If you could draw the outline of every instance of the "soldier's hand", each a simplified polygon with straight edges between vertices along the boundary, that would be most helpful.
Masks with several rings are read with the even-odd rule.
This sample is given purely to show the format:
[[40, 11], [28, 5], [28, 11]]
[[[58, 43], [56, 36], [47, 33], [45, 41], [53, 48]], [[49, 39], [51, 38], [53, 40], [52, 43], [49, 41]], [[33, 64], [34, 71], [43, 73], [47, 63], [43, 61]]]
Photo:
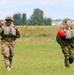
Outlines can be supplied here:
[[18, 31], [20, 31], [16, 26], [12, 26]]
[[12, 26], [17, 30], [19, 29], [15, 26]]
[[64, 29], [65, 34], [66, 36], [66, 29]]
[[3, 23], [1, 21], [0, 23], [0, 27], [2, 27]]
[[71, 31], [72, 35], [74, 35], [74, 31]]

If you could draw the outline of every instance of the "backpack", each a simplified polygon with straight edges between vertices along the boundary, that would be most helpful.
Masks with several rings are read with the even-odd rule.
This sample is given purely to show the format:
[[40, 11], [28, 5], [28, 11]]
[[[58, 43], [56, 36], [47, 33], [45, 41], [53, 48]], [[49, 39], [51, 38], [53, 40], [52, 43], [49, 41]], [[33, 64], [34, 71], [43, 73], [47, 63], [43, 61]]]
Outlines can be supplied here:
[[3, 29], [3, 35], [6, 36], [16, 36], [16, 29], [12, 26], [5, 26]]

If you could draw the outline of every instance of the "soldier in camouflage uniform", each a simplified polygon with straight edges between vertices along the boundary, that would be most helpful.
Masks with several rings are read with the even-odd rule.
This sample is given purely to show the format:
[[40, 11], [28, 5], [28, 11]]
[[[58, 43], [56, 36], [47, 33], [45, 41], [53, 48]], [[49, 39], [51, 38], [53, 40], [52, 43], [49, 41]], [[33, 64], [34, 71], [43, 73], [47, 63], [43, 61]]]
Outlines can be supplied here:
[[[19, 29], [12, 24], [13, 22], [13, 18], [11, 16], [7, 16], [5, 19], [6, 22], [4, 24], [0, 25], [0, 30], [2, 43], [1, 46], [2, 44], [2, 52], [1, 52], [4, 58], [4, 61], [6, 69], [9, 71], [11, 70], [12, 58], [14, 54], [14, 49], [16, 37], [17, 38], [21, 37], [20, 36], [20, 34]], [[10, 26], [11, 28], [10, 30], [9, 28]], [[6, 26], [7, 28], [5, 28]], [[11, 31], [11, 35], [10, 33]], [[15, 36], [14, 34], [15, 32]], [[13, 32], [13, 33], [12, 34], [12, 32]]]
[[[74, 38], [70, 39], [65, 39], [67, 38], [63, 37], [62, 38], [57, 35], [56, 39], [57, 41], [60, 45], [62, 49], [62, 51], [64, 55], [65, 59], [64, 58], [65, 65], [66, 67], [70, 67], [70, 63], [71, 65], [73, 63], [74, 55]], [[66, 31], [67, 30], [71, 30], [72, 29], [72, 25], [71, 27], [72, 23], [71, 19], [67, 18], [69, 19], [65, 19], [67, 20], [65, 21], [66, 27], [62, 28], [63, 29]]]

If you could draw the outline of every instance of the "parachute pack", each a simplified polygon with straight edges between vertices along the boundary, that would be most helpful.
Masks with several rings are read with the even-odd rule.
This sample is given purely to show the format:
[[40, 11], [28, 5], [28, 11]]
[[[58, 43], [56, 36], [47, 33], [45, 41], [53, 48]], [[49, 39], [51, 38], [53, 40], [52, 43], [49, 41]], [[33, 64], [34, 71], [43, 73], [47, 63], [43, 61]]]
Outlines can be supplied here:
[[65, 37], [65, 39], [70, 39], [74, 38], [74, 30], [73, 29], [69, 30], [67, 30], [59, 29], [58, 31], [58, 35], [61, 37]]
[[3, 35], [6, 36], [16, 36], [16, 29], [12, 26], [5, 26], [3, 30]]
[[[66, 30], [66, 32], [65, 32], [62, 30], [58, 30], [58, 32], [56, 38], [57, 43], [61, 46], [62, 46], [62, 45], [64, 41], [64, 40], [73, 39], [74, 39], [74, 30], [70, 29], [72, 30]], [[65, 34], [65, 35], [64, 36], [64, 34]]]
[[65, 37], [66, 39], [70, 39], [74, 38], [74, 30], [67, 30], [66, 33]]

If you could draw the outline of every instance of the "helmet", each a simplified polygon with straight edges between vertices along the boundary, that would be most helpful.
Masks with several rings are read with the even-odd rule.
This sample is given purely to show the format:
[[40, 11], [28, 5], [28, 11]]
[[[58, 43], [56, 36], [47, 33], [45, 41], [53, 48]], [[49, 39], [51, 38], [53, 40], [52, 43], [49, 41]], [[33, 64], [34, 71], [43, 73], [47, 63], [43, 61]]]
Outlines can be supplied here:
[[58, 34], [60, 37], [64, 37], [66, 33], [67, 32], [62, 29], [60, 29], [58, 30]]
[[5, 20], [9, 20], [13, 21], [13, 17], [9, 15], [7, 16], [6, 16]]

